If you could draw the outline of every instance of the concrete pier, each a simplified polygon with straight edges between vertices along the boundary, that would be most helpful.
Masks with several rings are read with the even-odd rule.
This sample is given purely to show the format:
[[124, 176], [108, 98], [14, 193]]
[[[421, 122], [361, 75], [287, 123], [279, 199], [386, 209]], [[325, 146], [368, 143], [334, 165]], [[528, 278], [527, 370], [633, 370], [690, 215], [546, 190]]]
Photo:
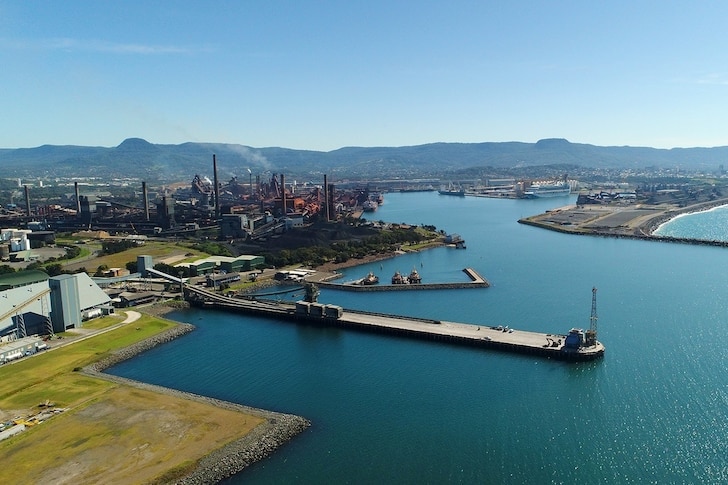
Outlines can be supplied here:
[[320, 287], [341, 290], [362, 292], [383, 291], [429, 290], [434, 289], [452, 289], [475, 288], [486, 288], [490, 286], [490, 283], [472, 268], [466, 268], [462, 270], [468, 275], [471, 280], [470, 282], [434, 283], [400, 284], [386, 284], [364, 285], [357, 282], [343, 283], [336, 283], [329, 281], [317, 281], [316, 284]]
[[333, 307], [340, 311], [338, 317], [331, 317], [328, 312], [322, 311], [316, 314], [298, 312], [295, 305], [286, 303], [256, 300], [243, 300], [221, 296], [200, 288], [188, 286], [185, 290], [185, 296], [191, 303], [201, 307], [214, 308], [322, 326], [336, 327], [454, 343], [570, 361], [587, 361], [602, 357], [605, 350], [600, 342], [588, 347], [570, 348], [565, 347], [566, 334], [549, 334], [513, 329], [506, 327], [478, 325], [343, 309], [332, 305], [320, 305], [319, 307]]

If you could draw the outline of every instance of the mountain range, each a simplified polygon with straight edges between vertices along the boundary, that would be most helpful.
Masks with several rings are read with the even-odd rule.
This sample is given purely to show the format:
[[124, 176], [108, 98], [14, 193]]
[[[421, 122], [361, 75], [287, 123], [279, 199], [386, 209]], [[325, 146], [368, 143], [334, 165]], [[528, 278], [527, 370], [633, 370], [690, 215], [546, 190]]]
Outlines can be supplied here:
[[714, 172], [728, 160], [728, 147], [659, 149], [646, 147], [613, 146], [607, 147], [575, 143], [556, 138], [535, 142], [435, 143], [401, 147], [348, 147], [326, 152], [273, 147], [257, 148], [235, 144], [189, 142], [177, 145], [153, 144], [139, 138], [129, 138], [116, 147], [97, 147], [45, 145], [34, 148], [0, 149], [0, 166], [5, 177], [43, 178], [66, 177], [134, 178], [165, 182], [191, 179], [196, 174], [212, 176], [212, 155], [216, 155], [220, 179], [238, 176], [245, 182], [250, 174], [281, 173], [301, 178], [314, 177], [325, 173], [338, 180], [353, 179], [439, 177], [486, 167], [503, 170], [554, 165], [598, 169], [661, 169], [678, 167], [682, 170]]

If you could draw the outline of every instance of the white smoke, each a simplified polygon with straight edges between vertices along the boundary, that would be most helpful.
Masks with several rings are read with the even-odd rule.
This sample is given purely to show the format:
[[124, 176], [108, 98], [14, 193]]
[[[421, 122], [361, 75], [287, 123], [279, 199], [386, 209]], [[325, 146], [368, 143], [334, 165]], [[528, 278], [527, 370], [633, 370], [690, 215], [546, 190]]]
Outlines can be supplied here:
[[[270, 161], [258, 151], [242, 145], [226, 145], [227, 149], [241, 156], [253, 166], [261, 168], [260, 172], [271, 170], [273, 167]], [[253, 172], [248, 168], [249, 173]]]

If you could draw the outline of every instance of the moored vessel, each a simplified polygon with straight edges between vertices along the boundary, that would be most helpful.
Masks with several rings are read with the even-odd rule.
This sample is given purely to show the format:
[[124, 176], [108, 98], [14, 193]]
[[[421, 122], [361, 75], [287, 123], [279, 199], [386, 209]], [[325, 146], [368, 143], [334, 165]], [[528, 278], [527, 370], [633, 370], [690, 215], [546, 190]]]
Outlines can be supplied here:
[[457, 186], [450, 183], [447, 187], [443, 187], [438, 191], [440, 195], [463, 196], [465, 196], [465, 189], [458, 185]]
[[403, 284], [407, 284], [408, 282], [407, 278], [398, 271], [396, 271], [391, 280], [391, 283], [394, 285]]
[[361, 280], [361, 284], [364, 285], [371, 285], [378, 284], [379, 282], [379, 277], [372, 272], [369, 272], [368, 275]]
[[421, 277], [415, 268], [413, 268], [407, 279], [410, 284], [417, 284], [421, 283]]
[[362, 205], [362, 210], [365, 212], [373, 212], [377, 210], [378, 208], [378, 203], [372, 200], [366, 200]]

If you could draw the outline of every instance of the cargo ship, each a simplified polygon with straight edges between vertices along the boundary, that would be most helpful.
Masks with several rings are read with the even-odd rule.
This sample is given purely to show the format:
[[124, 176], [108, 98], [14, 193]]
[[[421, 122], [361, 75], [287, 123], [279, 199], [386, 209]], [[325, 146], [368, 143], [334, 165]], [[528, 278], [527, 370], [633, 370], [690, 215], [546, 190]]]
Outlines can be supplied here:
[[465, 196], [465, 190], [460, 186], [454, 186], [453, 184], [449, 184], [447, 187], [443, 187], [438, 191], [440, 195], [463, 196]]

